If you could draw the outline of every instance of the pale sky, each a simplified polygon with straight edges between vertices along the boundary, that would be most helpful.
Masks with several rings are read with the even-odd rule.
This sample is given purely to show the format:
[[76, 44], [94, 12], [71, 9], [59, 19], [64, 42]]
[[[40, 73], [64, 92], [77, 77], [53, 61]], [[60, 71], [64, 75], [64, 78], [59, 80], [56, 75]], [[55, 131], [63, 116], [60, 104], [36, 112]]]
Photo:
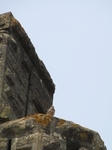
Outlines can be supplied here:
[[56, 111], [55, 116], [61, 118], [71, 121], [98, 132], [105, 143], [108, 150], [112, 150], [112, 1], [110, 0], [17, 0], [14, 1], [10, 0], [0, 0], [0, 14], [5, 13], [11, 11], [16, 19], [20, 22], [23, 27], [34, 45], [37, 53], [40, 58], [44, 63], [50, 74], [56, 86], [56, 90], [54, 95], [54, 99], [53, 103], [55, 107]]

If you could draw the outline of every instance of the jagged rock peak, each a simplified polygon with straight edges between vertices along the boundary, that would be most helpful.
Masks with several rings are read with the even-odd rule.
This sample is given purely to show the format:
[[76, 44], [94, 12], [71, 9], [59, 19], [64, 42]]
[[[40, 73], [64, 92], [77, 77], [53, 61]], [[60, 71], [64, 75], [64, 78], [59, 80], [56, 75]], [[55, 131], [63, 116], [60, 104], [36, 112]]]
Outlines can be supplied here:
[[55, 86], [44, 64], [39, 58], [35, 51], [35, 49], [26, 33], [19, 22], [13, 17], [12, 13], [9, 13], [11, 12], [0, 15], [0, 109], [0, 122], [4, 122], [8, 120], [12, 120], [23, 117], [27, 115], [31, 115], [36, 113], [38, 112], [42, 113], [46, 113], [49, 107], [52, 106], [53, 99], [53, 95], [55, 90]]

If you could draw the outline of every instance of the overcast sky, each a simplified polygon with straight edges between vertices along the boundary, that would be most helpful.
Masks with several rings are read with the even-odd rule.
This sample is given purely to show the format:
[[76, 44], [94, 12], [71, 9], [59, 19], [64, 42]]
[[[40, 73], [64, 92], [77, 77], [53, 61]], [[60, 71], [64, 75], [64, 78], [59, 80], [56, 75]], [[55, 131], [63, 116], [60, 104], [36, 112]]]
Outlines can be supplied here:
[[16, 19], [20, 22], [23, 27], [34, 45], [37, 53], [40, 58], [44, 63], [50, 74], [56, 86], [56, 90], [54, 95], [54, 99], [53, 103], [55, 107], [56, 111], [55, 116], [61, 118], [72, 121], [83, 126], [99, 132], [108, 150], [112, 150], [112, 0], [17, 0], [14, 1], [10, 0], [0, 0], [0, 14], [11, 11]]

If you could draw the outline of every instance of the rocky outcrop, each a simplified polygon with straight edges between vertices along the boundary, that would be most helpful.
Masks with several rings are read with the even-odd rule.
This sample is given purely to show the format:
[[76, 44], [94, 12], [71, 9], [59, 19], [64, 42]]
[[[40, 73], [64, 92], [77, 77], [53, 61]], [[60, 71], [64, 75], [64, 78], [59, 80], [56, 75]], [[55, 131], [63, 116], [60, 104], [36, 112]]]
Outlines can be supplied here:
[[46, 113], [46, 112], [51, 105], [52, 105], [53, 95], [55, 88], [54, 84], [45, 66], [36, 53], [34, 48], [30, 40], [22, 27], [19, 22], [15, 19], [11, 13], [5, 13], [7, 14], [0, 15], [0, 109], [0, 118], [1, 122], [8, 120], [11, 120], [34, 114], [38, 112], [42, 113]]
[[30, 40], [22, 27], [19, 22], [15, 19], [11, 13], [7, 13], [0, 16], [0, 150], [107, 150], [103, 142], [98, 133], [89, 129], [80, 126], [72, 122], [57, 118], [53, 117], [54, 110], [46, 114], [47, 110], [52, 104], [55, 87], [53, 82], [45, 66], [36, 53], [34, 48]]
[[16, 120], [7, 122], [0, 125], [0, 149], [7, 150], [8, 150], [8, 148], [12, 150], [77, 150], [81, 149], [90, 150], [106, 150], [105, 146], [98, 133], [89, 129], [82, 127], [79, 125], [72, 122], [66, 121], [61, 119], [55, 118], [49, 115], [41, 114], [34, 114], [36, 115], [29, 116]]

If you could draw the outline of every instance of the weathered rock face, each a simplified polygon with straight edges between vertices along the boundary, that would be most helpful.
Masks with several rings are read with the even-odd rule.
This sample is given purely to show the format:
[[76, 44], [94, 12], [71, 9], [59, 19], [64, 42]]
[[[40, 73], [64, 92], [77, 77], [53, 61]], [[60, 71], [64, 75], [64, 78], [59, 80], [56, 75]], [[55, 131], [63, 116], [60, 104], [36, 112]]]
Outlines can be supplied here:
[[71, 122], [56, 118], [53, 117], [54, 111], [48, 110], [49, 114], [45, 114], [50, 106], [52, 105], [53, 95], [55, 88], [54, 84], [50, 76], [43, 63], [39, 58], [35, 52], [35, 50], [30, 40], [18, 21], [13, 17], [11, 13], [7, 13], [0, 16], [0, 150], [106, 150], [106, 148], [98, 133]]
[[43, 63], [39, 58], [35, 52], [35, 50], [30, 40], [18, 21], [13, 17], [11, 13], [5, 13], [7, 14], [0, 15], [0, 117], [2, 121], [5, 120], [11, 120], [23, 117], [27, 115], [29, 115], [34, 114], [38, 112], [45, 113], [52, 104], [54, 90], [55, 88], [51, 78]]
[[27, 117], [16, 120], [7, 122], [0, 125], [0, 149], [7, 150], [9, 149], [14, 150], [80, 150], [106, 150], [105, 146], [98, 133], [93, 131], [86, 128], [84, 128], [79, 125], [75, 124], [71, 122], [56, 118], [51, 117], [53, 116], [42, 114], [36, 114], [32, 116], [27, 116]]

